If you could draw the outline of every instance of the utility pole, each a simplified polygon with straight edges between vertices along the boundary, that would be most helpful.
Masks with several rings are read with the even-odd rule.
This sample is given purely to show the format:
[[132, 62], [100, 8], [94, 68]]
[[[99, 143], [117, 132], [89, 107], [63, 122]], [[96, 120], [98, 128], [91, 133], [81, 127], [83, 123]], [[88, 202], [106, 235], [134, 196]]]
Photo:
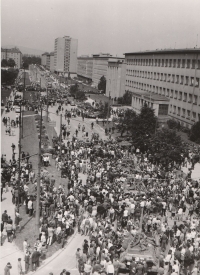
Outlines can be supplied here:
[[[22, 122], [22, 126], [20, 127], [22, 127], [21, 132], [21, 136], [23, 139], [23, 107], [22, 110], [22, 120], [21, 118]], [[24, 99], [25, 85], [25, 66], [24, 69], [24, 83], [23, 96], [23, 101]]]
[[22, 127], [21, 122], [21, 117], [22, 119], [21, 113], [22, 109], [21, 111], [21, 101], [20, 104], [20, 110], [19, 125], [19, 145], [18, 143], [19, 147], [19, 168], [18, 181], [19, 179], [18, 188], [18, 201], [17, 203], [19, 208], [19, 194], [20, 190], [19, 186], [20, 188], [21, 176], [21, 125]]
[[39, 232], [40, 222], [40, 186], [41, 170], [41, 144], [42, 128], [42, 107], [41, 105], [41, 109], [40, 124], [40, 133], [39, 144], [38, 161], [38, 169], [37, 186], [37, 193], [36, 210], [36, 227]]
[[60, 155], [61, 157], [62, 150], [61, 146], [62, 142], [62, 114], [60, 114]]
[[46, 119], [47, 123], [48, 121], [48, 110], [49, 106], [48, 93], [48, 88], [46, 88], [47, 90], [47, 106]]

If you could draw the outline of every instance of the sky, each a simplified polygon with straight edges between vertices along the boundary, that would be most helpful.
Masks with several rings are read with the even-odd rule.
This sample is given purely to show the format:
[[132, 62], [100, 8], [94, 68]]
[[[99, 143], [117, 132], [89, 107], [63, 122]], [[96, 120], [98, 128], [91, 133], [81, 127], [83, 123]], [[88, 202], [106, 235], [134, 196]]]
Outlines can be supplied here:
[[129, 52], [171, 48], [193, 48], [197, 45], [200, 48], [200, 0], [1, 0], [1, 42], [2, 46], [9, 45], [21, 46], [46, 51], [53, 51], [55, 38], [67, 35], [78, 39], [78, 55], [90, 55], [100, 53], [109, 53], [115, 56], [123, 56], [123, 53]]

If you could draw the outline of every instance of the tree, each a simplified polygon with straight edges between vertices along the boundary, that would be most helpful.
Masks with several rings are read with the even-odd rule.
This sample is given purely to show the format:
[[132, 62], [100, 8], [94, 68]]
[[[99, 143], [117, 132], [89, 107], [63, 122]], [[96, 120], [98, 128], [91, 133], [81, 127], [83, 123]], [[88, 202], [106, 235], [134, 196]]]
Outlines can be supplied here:
[[9, 60], [8, 58], [7, 64], [8, 62], [8, 66], [13, 68], [13, 66], [14, 68], [16, 64], [14, 60], [10, 58]]
[[1, 70], [1, 81], [3, 84], [10, 85], [14, 84], [16, 77], [17, 79], [18, 73], [20, 71], [13, 69], [11, 70]]
[[181, 164], [182, 160], [186, 153], [185, 148], [182, 143], [181, 139], [179, 135], [177, 135], [176, 131], [167, 129], [164, 128], [163, 130], [157, 131], [156, 135], [152, 136], [151, 140], [150, 138], [149, 148], [148, 148], [150, 153], [154, 156], [154, 160], [157, 162], [162, 164], [166, 166], [167, 165], [175, 161], [176, 163]]
[[118, 98], [118, 103], [120, 104], [127, 105], [131, 105], [132, 99], [132, 95], [130, 91], [126, 91], [124, 95], [123, 96]]
[[125, 131], [130, 132], [133, 125], [135, 117], [136, 119], [136, 115], [135, 111], [131, 110], [132, 109], [127, 109], [126, 112], [125, 112], [123, 117], [120, 117], [118, 127], [117, 127], [119, 130], [121, 134], [122, 137], [125, 132]]
[[189, 137], [190, 140], [199, 144], [200, 144], [200, 121], [196, 122], [191, 128], [191, 129]]
[[41, 65], [41, 58], [36, 56], [23, 56], [22, 59], [23, 63], [27, 63], [28, 65], [28, 66], [32, 64], [36, 64]]
[[99, 83], [98, 84], [98, 90], [103, 90], [103, 91], [105, 95], [106, 89], [106, 79], [103, 75], [100, 79]]
[[75, 96], [78, 91], [79, 85], [76, 83], [70, 87], [70, 94], [73, 96]]
[[6, 59], [2, 59], [1, 63], [1, 67], [8, 67], [8, 63]]
[[78, 91], [80, 90], [76, 91], [75, 96], [76, 99], [81, 100], [85, 100], [86, 98], [85, 93], [82, 91]]

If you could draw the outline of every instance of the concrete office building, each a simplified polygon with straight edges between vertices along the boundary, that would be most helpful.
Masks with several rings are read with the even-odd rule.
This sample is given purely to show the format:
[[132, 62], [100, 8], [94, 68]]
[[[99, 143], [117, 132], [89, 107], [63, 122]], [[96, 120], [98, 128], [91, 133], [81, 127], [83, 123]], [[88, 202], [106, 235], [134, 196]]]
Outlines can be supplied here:
[[77, 75], [77, 56], [78, 44], [78, 40], [72, 38], [68, 36], [63, 36], [65, 37], [60, 37], [55, 39], [54, 56], [54, 71], [57, 73], [63, 73], [68, 74], [68, 73]]
[[126, 64], [124, 63], [124, 59], [113, 58], [109, 58], [111, 59], [108, 59], [108, 66], [106, 78], [106, 96], [113, 98], [111, 99], [117, 98], [123, 96], [124, 90], [123, 92], [123, 88], [125, 84], [125, 80]]
[[92, 81], [93, 65], [93, 57], [85, 56], [81, 56], [77, 58], [77, 76], [85, 78], [88, 81]]
[[[142, 93], [149, 93], [149, 95], [161, 95], [166, 97], [170, 100], [168, 113], [169, 117], [180, 122], [182, 126], [191, 128], [192, 124], [200, 119], [200, 62], [200, 49], [177, 49], [161, 50], [141, 52], [125, 53], [126, 71], [126, 78], [124, 92], [128, 90], [132, 92], [134, 98], [134, 94], [138, 94], [138, 99]], [[133, 105], [135, 104], [134, 99], [133, 100]]]
[[5, 60], [9, 61], [7, 60], [12, 59], [14, 60], [16, 65], [15, 67], [19, 69], [21, 68], [22, 64], [22, 55], [21, 51], [17, 48], [16, 47], [14, 48], [9, 49], [5, 48], [1, 48], [1, 60], [5, 59]]
[[97, 88], [100, 78], [103, 76], [107, 77], [108, 63], [108, 59], [112, 57], [113, 56], [109, 54], [105, 54], [102, 53], [98, 54], [94, 54], [93, 57], [93, 68], [92, 79], [93, 83]]

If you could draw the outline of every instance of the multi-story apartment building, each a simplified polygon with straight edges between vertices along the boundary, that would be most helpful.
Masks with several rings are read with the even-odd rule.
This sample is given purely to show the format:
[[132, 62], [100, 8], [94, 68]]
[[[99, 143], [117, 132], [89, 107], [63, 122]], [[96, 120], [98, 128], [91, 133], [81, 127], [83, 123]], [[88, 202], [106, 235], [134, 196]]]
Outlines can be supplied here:
[[77, 75], [84, 78], [89, 81], [93, 80], [92, 79], [93, 67], [93, 57], [85, 56], [81, 56], [77, 58]]
[[46, 52], [42, 54], [41, 57], [41, 65], [42, 65], [46, 67], [48, 62], [49, 62], [48, 58], [49, 54], [50, 53]]
[[108, 59], [108, 66], [106, 78], [106, 96], [113, 98], [117, 98], [123, 96], [123, 88], [125, 84], [125, 75], [126, 69], [125, 71], [126, 65], [124, 62], [124, 59], [113, 58], [109, 58], [111, 59]]
[[77, 74], [77, 56], [78, 44], [78, 40], [72, 38], [68, 36], [63, 36], [65, 37], [60, 37], [55, 39], [54, 54], [54, 71], [58, 73], [64, 73]]
[[16, 67], [17, 69], [21, 68], [22, 64], [22, 55], [21, 51], [17, 48], [13, 48], [9, 49], [5, 48], [1, 48], [1, 60], [6, 59], [6, 60], [13, 59], [15, 61]]
[[51, 52], [49, 55], [49, 68], [48, 69], [52, 72], [54, 72], [54, 52]]
[[173, 50], [161, 50], [141, 52], [125, 53], [126, 71], [126, 78], [124, 92], [127, 90], [131, 91], [139, 96], [144, 92], [153, 95], [155, 94], [164, 96], [170, 99], [168, 115], [175, 120], [180, 121], [181, 125], [190, 128], [192, 124], [200, 119], [200, 49], [175, 49]]

